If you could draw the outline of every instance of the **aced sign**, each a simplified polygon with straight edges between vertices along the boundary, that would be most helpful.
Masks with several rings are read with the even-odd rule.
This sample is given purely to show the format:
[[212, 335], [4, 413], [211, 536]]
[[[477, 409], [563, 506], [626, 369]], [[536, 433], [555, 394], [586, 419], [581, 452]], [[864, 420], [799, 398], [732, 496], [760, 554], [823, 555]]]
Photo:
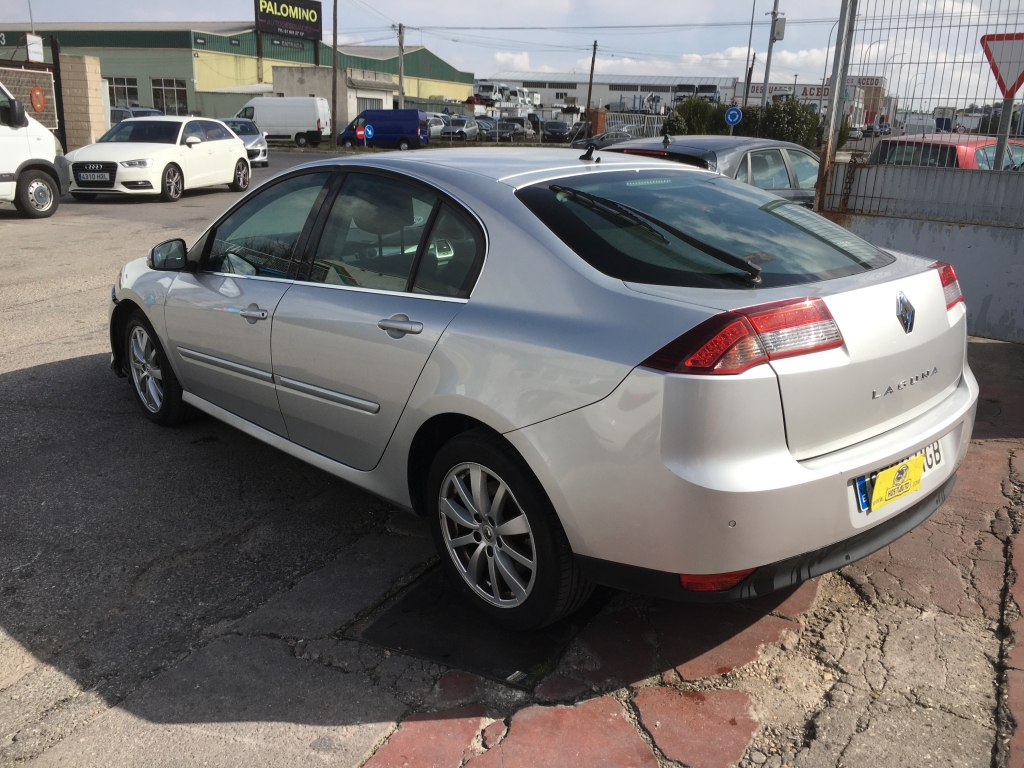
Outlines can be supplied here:
[[1006, 34], [991, 34], [983, 36], [980, 41], [983, 49], [995, 76], [1004, 98], [1012, 98], [1016, 92], [1024, 82], [1024, 33], [1008, 33]]

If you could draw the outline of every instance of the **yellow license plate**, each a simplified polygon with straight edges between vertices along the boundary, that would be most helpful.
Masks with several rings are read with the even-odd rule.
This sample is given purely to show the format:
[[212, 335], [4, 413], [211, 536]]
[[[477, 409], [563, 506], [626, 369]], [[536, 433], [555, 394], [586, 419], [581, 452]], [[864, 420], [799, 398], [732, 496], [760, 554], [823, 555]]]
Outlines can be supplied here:
[[871, 507], [872, 511], [897, 500], [919, 489], [924, 471], [925, 455], [917, 455], [879, 473], [875, 482], [872, 494]]

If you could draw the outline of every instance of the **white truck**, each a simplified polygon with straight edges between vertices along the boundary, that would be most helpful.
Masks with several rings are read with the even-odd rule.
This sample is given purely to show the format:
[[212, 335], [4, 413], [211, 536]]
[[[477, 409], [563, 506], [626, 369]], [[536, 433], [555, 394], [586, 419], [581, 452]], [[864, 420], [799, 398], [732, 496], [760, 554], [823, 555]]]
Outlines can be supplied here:
[[23, 216], [30, 218], [43, 218], [51, 216], [58, 208], [61, 195], [68, 191], [70, 184], [70, 171], [60, 143], [50, 131], [26, 113], [25, 106], [0, 83], [0, 202], [12, 202]]
[[318, 97], [256, 97], [247, 102], [235, 117], [252, 119], [258, 128], [269, 140], [291, 140], [300, 148], [308, 145], [317, 146], [322, 140], [330, 141], [332, 130], [329, 104], [326, 99]]

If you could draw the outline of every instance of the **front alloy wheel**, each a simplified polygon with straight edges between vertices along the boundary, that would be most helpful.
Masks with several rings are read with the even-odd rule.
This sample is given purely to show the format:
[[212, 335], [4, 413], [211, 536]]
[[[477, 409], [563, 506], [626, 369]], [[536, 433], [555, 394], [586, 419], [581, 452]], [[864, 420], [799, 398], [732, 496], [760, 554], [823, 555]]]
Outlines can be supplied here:
[[232, 181], [229, 188], [236, 192], [243, 192], [248, 188], [250, 179], [250, 172], [248, 163], [245, 160], [239, 159], [236, 164]]
[[157, 357], [157, 350], [146, 329], [140, 324], [132, 329], [129, 341], [129, 360], [132, 377], [137, 394], [142, 405], [151, 413], [155, 414], [159, 412], [163, 404], [164, 397], [163, 388], [163, 375]]
[[149, 420], [164, 426], [173, 426], [186, 418], [190, 407], [183, 401], [183, 392], [160, 344], [141, 310], [136, 310], [127, 320], [124, 329], [124, 352], [121, 363], [131, 378], [133, 392], [142, 412]]
[[183, 174], [179, 167], [173, 164], [169, 164], [163, 171], [161, 179], [161, 199], [166, 202], [176, 202], [181, 198], [184, 187]]

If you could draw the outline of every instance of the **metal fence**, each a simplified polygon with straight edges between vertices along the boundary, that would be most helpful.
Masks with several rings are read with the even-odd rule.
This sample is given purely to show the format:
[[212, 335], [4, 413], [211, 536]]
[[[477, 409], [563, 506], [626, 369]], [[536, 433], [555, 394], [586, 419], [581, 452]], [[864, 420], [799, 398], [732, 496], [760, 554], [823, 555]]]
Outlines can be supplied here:
[[624, 131], [637, 138], [655, 137], [660, 136], [662, 127], [666, 119], [665, 115], [636, 114], [630, 113], [607, 112], [605, 118], [604, 131]]
[[[853, 137], [842, 150], [849, 153], [850, 166], [837, 165], [826, 180], [822, 210], [894, 216], [918, 200], [922, 211], [942, 199], [948, 203], [943, 221], [958, 209], [968, 223], [995, 222], [1018, 225], [1024, 221], [1023, 179], [997, 182], [985, 175], [1017, 174], [1024, 165], [1024, 113], [1019, 102], [1004, 98], [982, 42], [1024, 31], [1022, 0], [979, 0], [937, 3], [930, 0], [858, 0], [844, 91], [844, 118], [862, 133], [862, 138]], [[996, 158], [999, 128], [1008, 133], [1007, 150], [1001, 159]]]

